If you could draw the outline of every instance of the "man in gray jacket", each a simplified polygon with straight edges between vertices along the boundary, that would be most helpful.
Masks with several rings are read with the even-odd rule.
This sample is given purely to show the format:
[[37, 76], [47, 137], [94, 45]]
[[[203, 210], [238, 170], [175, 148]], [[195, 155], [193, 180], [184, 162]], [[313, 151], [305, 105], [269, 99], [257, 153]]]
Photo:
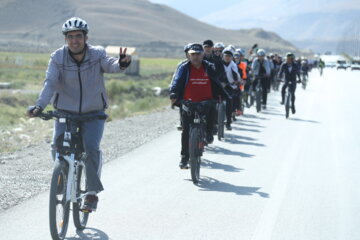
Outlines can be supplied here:
[[256, 81], [260, 81], [262, 90], [262, 101], [263, 109], [266, 109], [267, 99], [268, 92], [270, 91], [269, 78], [271, 73], [271, 69], [269, 61], [265, 58], [266, 53], [264, 49], [259, 49], [257, 52], [257, 58], [253, 61], [252, 66], [252, 71], [254, 76], [254, 80], [253, 87], [255, 89], [258, 82]]
[[[89, 27], [85, 21], [77, 17], [73, 17], [65, 22], [62, 27], [62, 31], [65, 37], [66, 45], [52, 53], [41, 92], [35, 106], [28, 108], [28, 117], [36, 117], [51, 102], [57, 111], [63, 111], [69, 114], [77, 115], [104, 112], [108, 105], [103, 73], [116, 73], [124, 71], [131, 64], [131, 57], [126, 54], [126, 49], [123, 51], [120, 47], [120, 54], [119, 58], [108, 57], [103, 47], [95, 47], [87, 44]], [[96, 209], [98, 199], [97, 195], [103, 188], [100, 178], [101, 167], [102, 163], [100, 147], [100, 143], [103, 133], [105, 120], [98, 119], [80, 123], [82, 131], [82, 138], [87, 156], [86, 165], [87, 186], [88, 194], [84, 202], [83, 210], [90, 212]], [[65, 129], [64, 125], [56, 121], [53, 139], [53, 153], [56, 153], [56, 141], [58, 137], [64, 133]]]

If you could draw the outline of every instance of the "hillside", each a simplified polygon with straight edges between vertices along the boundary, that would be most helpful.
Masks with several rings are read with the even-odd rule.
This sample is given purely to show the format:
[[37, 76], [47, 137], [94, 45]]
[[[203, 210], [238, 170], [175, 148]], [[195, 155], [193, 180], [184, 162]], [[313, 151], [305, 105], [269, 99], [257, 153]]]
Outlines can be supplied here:
[[[28, 51], [46, 51], [55, 48], [64, 43], [61, 33], [61, 25], [67, 19], [73, 16], [78, 16], [84, 18], [90, 26], [90, 32], [89, 36], [91, 43], [105, 45], [129, 45], [141, 47], [141, 53], [150, 54], [154, 52], [161, 55], [182, 51], [179, 47], [189, 42], [200, 42], [207, 38], [244, 47], [250, 47], [254, 42], [272, 50], [296, 50], [294, 46], [274, 33], [264, 31], [260, 29], [242, 30], [227, 30], [204, 23], [164, 5], [152, 3], [146, 0], [109, 0], [105, 1], [87, 0], [70, 1], [66, 0], [59, 1], [55, 0], [30, 0], [26, 1], [16, 0], [5, 0], [0, 5], [0, 21], [7, 24], [0, 24], [0, 49], [24, 49]], [[167, 49], [167, 53], [161, 51], [165, 48]]]

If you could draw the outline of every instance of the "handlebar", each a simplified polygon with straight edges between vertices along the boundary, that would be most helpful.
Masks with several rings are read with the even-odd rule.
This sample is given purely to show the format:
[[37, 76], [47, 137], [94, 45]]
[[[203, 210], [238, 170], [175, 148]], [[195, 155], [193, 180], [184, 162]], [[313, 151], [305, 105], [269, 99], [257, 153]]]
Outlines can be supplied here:
[[108, 116], [104, 113], [103, 112], [95, 113], [89, 113], [81, 115], [73, 115], [68, 113], [56, 111], [46, 111], [48, 112], [43, 112], [36, 116], [44, 120], [58, 119], [66, 119], [67, 121], [76, 122], [84, 121], [99, 120], [106, 120]]

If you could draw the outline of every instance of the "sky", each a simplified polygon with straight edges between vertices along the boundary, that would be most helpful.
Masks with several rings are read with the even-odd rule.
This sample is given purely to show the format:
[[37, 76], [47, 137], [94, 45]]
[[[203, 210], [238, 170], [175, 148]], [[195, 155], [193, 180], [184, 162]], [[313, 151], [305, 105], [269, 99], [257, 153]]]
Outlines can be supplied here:
[[[215, 0], [206, 0], [208, 1], [200, 0], [193, 1], [183, 0], [150, 0], [150, 2], [156, 3], [165, 4], [179, 11], [184, 13], [197, 19], [200, 19], [218, 11], [218, 10], [229, 7], [241, 1], [239, 0], [221, 0], [223, 1]], [[219, 2], [221, 3], [219, 6]]]

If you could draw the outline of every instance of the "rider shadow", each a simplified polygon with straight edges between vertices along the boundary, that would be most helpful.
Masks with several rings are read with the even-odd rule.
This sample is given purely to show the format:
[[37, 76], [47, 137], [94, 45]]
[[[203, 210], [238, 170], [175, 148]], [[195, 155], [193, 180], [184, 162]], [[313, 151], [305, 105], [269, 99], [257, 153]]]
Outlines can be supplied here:
[[65, 238], [68, 240], [111, 240], [108, 236], [107, 234], [100, 230], [93, 228], [87, 228], [83, 230], [76, 230], [77, 236], [69, 238]]
[[201, 162], [201, 166], [202, 168], [213, 169], [217, 169], [224, 170], [226, 172], [239, 172], [243, 170], [245, 170], [244, 169], [233, 167], [235, 166], [223, 164], [216, 162], [211, 161], [206, 159], [202, 159]]
[[320, 122], [313, 120], [307, 120], [296, 118], [291, 118], [293, 117], [289, 118], [289, 120], [303, 122], [314, 123], [319, 124]]
[[257, 194], [261, 197], [266, 198], [270, 198], [269, 194], [264, 192], [260, 192], [260, 187], [255, 187], [237, 186], [229, 183], [223, 182], [213, 178], [203, 176], [198, 184], [199, 190], [202, 191], [214, 191], [221, 192], [234, 193], [237, 195], [242, 195], [249, 196]]
[[258, 122], [250, 120], [246, 120], [242, 118], [241, 119], [240, 117], [239, 122], [252, 123], [257, 124]]
[[235, 130], [243, 131], [254, 132], [261, 132], [257, 129], [250, 129], [238, 127], [234, 125], [234, 126], [231, 127]]
[[271, 120], [268, 118], [260, 117], [256, 115], [252, 114], [244, 114], [243, 117], [246, 118], [250, 118], [262, 120]]
[[242, 141], [238, 139], [242, 137], [233, 134], [229, 134], [229, 132], [226, 136], [226, 140], [234, 144], [250, 145], [255, 146], [261, 147], [265, 147], [265, 145], [260, 143], [250, 142]]
[[278, 113], [267, 111], [263, 111], [260, 113], [267, 115], [281, 116], [285, 116], [284, 112], [283, 114], [279, 113]]
[[254, 124], [252, 124], [240, 122], [241, 127], [242, 126], [251, 127], [266, 128], [265, 127], [260, 125]]
[[238, 156], [246, 158], [251, 158], [255, 155], [249, 154], [248, 154], [241, 152], [233, 151], [217, 146], [209, 146], [206, 148], [206, 152], [208, 153], [219, 154], [229, 155]]

